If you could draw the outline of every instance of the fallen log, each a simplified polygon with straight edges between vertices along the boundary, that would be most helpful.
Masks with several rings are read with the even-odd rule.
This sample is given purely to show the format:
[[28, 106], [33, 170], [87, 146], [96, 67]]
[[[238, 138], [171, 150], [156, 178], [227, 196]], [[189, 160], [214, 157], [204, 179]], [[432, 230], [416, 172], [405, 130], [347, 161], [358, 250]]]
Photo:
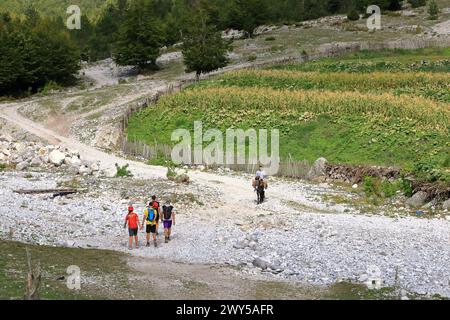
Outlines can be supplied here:
[[53, 194], [54, 197], [58, 196], [62, 196], [70, 194], [78, 193], [80, 191], [77, 189], [27, 189], [29, 190], [23, 189], [19, 189], [21, 190], [14, 190], [15, 193], [24, 194]]

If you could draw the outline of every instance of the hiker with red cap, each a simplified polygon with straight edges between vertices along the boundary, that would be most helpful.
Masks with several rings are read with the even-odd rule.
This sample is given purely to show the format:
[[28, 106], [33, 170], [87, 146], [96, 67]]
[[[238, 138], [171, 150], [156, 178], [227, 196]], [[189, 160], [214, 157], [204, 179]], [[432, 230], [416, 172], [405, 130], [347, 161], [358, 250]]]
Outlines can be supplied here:
[[125, 228], [126, 228], [128, 224], [129, 236], [129, 248], [131, 251], [133, 243], [133, 238], [134, 238], [136, 247], [137, 249], [139, 246], [138, 241], [138, 237], [139, 219], [138, 215], [134, 212], [134, 208], [130, 205], [128, 208], [128, 213], [125, 219], [124, 229]]

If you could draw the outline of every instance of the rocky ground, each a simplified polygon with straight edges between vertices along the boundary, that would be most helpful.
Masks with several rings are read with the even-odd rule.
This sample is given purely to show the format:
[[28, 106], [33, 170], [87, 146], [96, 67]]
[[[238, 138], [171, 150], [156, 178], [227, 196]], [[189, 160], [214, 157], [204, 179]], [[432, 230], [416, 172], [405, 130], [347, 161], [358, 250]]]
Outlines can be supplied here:
[[[384, 286], [400, 286], [405, 294], [412, 292], [429, 296], [436, 294], [450, 297], [450, 236], [449, 232], [450, 222], [443, 219], [424, 219], [402, 215], [395, 218], [365, 213], [346, 205], [334, 205], [320, 200], [321, 195], [339, 192], [327, 184], [318, 185], [301, 182], [272, 181], [267, 202], [259, 206], [255, 204], [251, 190], [247, 190], [248, 178], [236, 176], [230, 172], [214, 173], [194, 172], [190, 174], [194, 183], [181, 186], [165, 179], [143, 180], [71, 175], [65, 172], [3, 172], [0, 176], [0, 202], [4, 204], [1, 211], [1, 238], [57, 246], [91, 247], [127, 251], [127, 234], [122, 225], [127, 205], [131, 202], [141, 214], [149, 195], [159, 194], [163, 202], [170, 198], [178, 214], [172, 242], [165, 245], [160, 236], [158, 248], [144, 248], [144, 234], [140, 233], [142, 247], [131, 251], [133, 255], [185, 263], [230, 265], [238, 269], [243, 277], [268, 280], [286, 280], [321, 286], [344, 280], [363, 283], [375, 277], [380, 278]], [[24, 195], [13, 192], [18, 189], [51, 188], [76, 187], [84, 192], [70, 196], [54, 198], [50, 195]], [[233, 192], [234, 188], [242, 188], [241, 193]], [[230, 180], [235, 181], [235, 186], [228, 186]]]

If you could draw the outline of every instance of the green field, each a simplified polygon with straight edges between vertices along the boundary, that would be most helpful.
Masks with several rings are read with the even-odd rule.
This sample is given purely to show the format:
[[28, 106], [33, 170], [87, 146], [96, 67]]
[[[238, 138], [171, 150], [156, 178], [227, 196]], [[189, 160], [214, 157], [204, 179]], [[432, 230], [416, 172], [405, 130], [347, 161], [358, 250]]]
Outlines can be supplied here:
[[[450, 120], [449, 93], [450, 75], [445, 68], [450, 51], [438, 49], [407, 51], [364, 52], [339, 59], [327, 59], [303, 64], [278, 66], [271, 68], [280, 70], [254, 70], [235, 72], [194, 85], [180, 93], [163, 97], [155, 107], [144, 110], [132, 116], [128, 130], [128, 139], [144, 141], [149, 144], [173, 144], [170, 140], [172, 131], [178, 128], [193, 129], [193, 121], [202, 120], [204, 129], [217, 128], [223, 131], [227, 128], [279, 128], [281, 133], [280, 152], [283, 159], [290, 156], [298, 160], [314, 160], [322, 156], [334, 163], [399, 166], [408, 170], [414, 170], [428, 180], [449, 180], [450, 142], [449, 138]], [[422, 64], [437, 66], [426, 70], [388, 70], [383, 67], [368, 71], [328, 70], [329, 66], [345, 63], [347, 67], [376, 64], [380, 61], [396, 61], [400, 65]]]

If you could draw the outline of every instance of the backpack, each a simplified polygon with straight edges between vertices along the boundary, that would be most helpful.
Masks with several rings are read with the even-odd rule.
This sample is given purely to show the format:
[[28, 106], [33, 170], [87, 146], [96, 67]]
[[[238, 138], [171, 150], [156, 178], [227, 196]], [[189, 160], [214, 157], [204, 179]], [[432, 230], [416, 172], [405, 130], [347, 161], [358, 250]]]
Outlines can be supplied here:
[[171, 220], [172, 214], [173, 206], [165, 206], [164, 204], [163, 209], [163, 216], [164, 220]]
[[155, 210], [157, 209], [149, 208], [147, 210], [147, 221], [152, 222], [154, 222], [156, 218], [156, 214]]
[[261, 179], [260, 178], [257, 182], [257, 186], [260, 191], [264, 190], [264, 181]]

